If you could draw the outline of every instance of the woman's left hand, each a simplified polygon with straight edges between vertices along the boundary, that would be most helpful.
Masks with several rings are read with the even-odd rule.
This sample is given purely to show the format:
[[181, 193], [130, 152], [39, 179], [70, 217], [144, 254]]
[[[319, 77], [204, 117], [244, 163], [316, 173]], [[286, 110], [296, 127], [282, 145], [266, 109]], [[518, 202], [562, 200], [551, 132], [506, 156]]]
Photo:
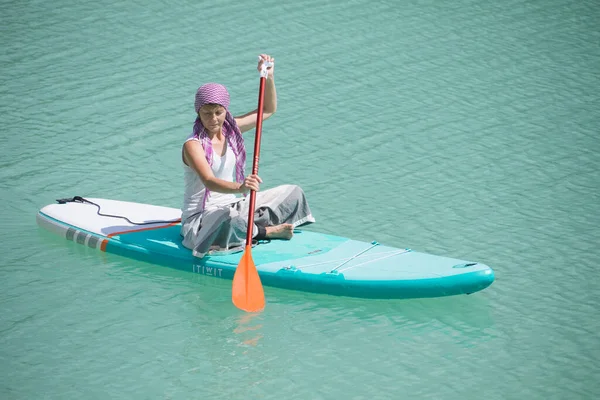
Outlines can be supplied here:
[[257, 69], [260, 73], [263, 63], [266, 62], [272, 62], [273, 66], [269, 67], [268, 70], [268, 76], [269, 78], [273, 78], [274, 74], [274, 59], [269, 55], [265, 54], [261, 54]]

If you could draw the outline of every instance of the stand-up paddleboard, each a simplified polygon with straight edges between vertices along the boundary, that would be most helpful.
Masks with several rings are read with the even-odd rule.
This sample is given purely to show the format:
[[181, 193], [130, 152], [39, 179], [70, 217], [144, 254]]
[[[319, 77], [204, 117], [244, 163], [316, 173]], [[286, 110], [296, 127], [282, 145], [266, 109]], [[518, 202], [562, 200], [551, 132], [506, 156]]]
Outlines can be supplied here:
[[[495, 280], [492, 268], [481, 263], [439, 256], [382, 245], [376, 242], [368, 243], [337, 236], [308, 231], [297, 231], [290, 241], [276, 240], [256, 245], [251, 252], [263, 285], [304, 291], [365, 298], [416, 298], [468, 294], [485, 289]], [[208, 255], [201, 259], [193, 256], [191, 251], [181, 245], [179, 209], [129, 202], [94, 198], [84, 199], [76, 197], [43, 207], [36, 216], [39, 225], [68, 239], [89, 247], [141, 260], [220, 278], [232, 279], [243, 252], [222, 255]]]

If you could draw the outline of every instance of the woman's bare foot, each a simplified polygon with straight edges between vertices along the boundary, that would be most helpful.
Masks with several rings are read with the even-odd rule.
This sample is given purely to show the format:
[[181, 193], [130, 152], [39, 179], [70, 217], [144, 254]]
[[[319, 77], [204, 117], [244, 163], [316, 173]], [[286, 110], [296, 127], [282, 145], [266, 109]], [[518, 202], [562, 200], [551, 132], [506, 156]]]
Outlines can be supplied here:
[[270, 226], [266, 227], [266, 237], [269, 239], [279, 239], [290, 240], [293, 235], [293, 229], [294, 229], [292, 224], [282, 224], [275, 226]]

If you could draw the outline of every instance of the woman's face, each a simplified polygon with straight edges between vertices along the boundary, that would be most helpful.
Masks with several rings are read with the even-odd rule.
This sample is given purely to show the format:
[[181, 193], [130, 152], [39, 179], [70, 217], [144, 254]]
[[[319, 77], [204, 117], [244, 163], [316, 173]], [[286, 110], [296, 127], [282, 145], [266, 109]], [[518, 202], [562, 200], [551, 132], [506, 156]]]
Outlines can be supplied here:
[[215, 104], [204, 104], [200, 109], [198, 113], [201, 120], [202, 124], [208, 132], [213, 133], [217, 133], [221, 132], [222, 127], [225, 120], [226, 110], [223, 106]]

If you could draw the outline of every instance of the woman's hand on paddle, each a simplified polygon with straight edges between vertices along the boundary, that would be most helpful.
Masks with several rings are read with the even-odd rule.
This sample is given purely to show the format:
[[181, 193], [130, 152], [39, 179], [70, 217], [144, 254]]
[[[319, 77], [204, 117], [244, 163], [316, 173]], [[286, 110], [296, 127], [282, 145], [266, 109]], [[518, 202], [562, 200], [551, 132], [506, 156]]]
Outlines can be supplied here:
[[264, 62], [272, 62], [273, 66], [268, 68], [268, 72], [269, 78], [273, 78], [274, 75], [274, 58], [266, 54], [261, 54], [260, 57], [257, 68], [260, 73], [261, 69], [261, 68]]
[[257, 175], [248, 175], [244, 180], [244, 181], [240, 187], [240, 192], [245, 193], [251, 191], [249, 190], [253, 190], [257, 192], [260, 190], [260, 183], [262, 183], [262, 179]]

